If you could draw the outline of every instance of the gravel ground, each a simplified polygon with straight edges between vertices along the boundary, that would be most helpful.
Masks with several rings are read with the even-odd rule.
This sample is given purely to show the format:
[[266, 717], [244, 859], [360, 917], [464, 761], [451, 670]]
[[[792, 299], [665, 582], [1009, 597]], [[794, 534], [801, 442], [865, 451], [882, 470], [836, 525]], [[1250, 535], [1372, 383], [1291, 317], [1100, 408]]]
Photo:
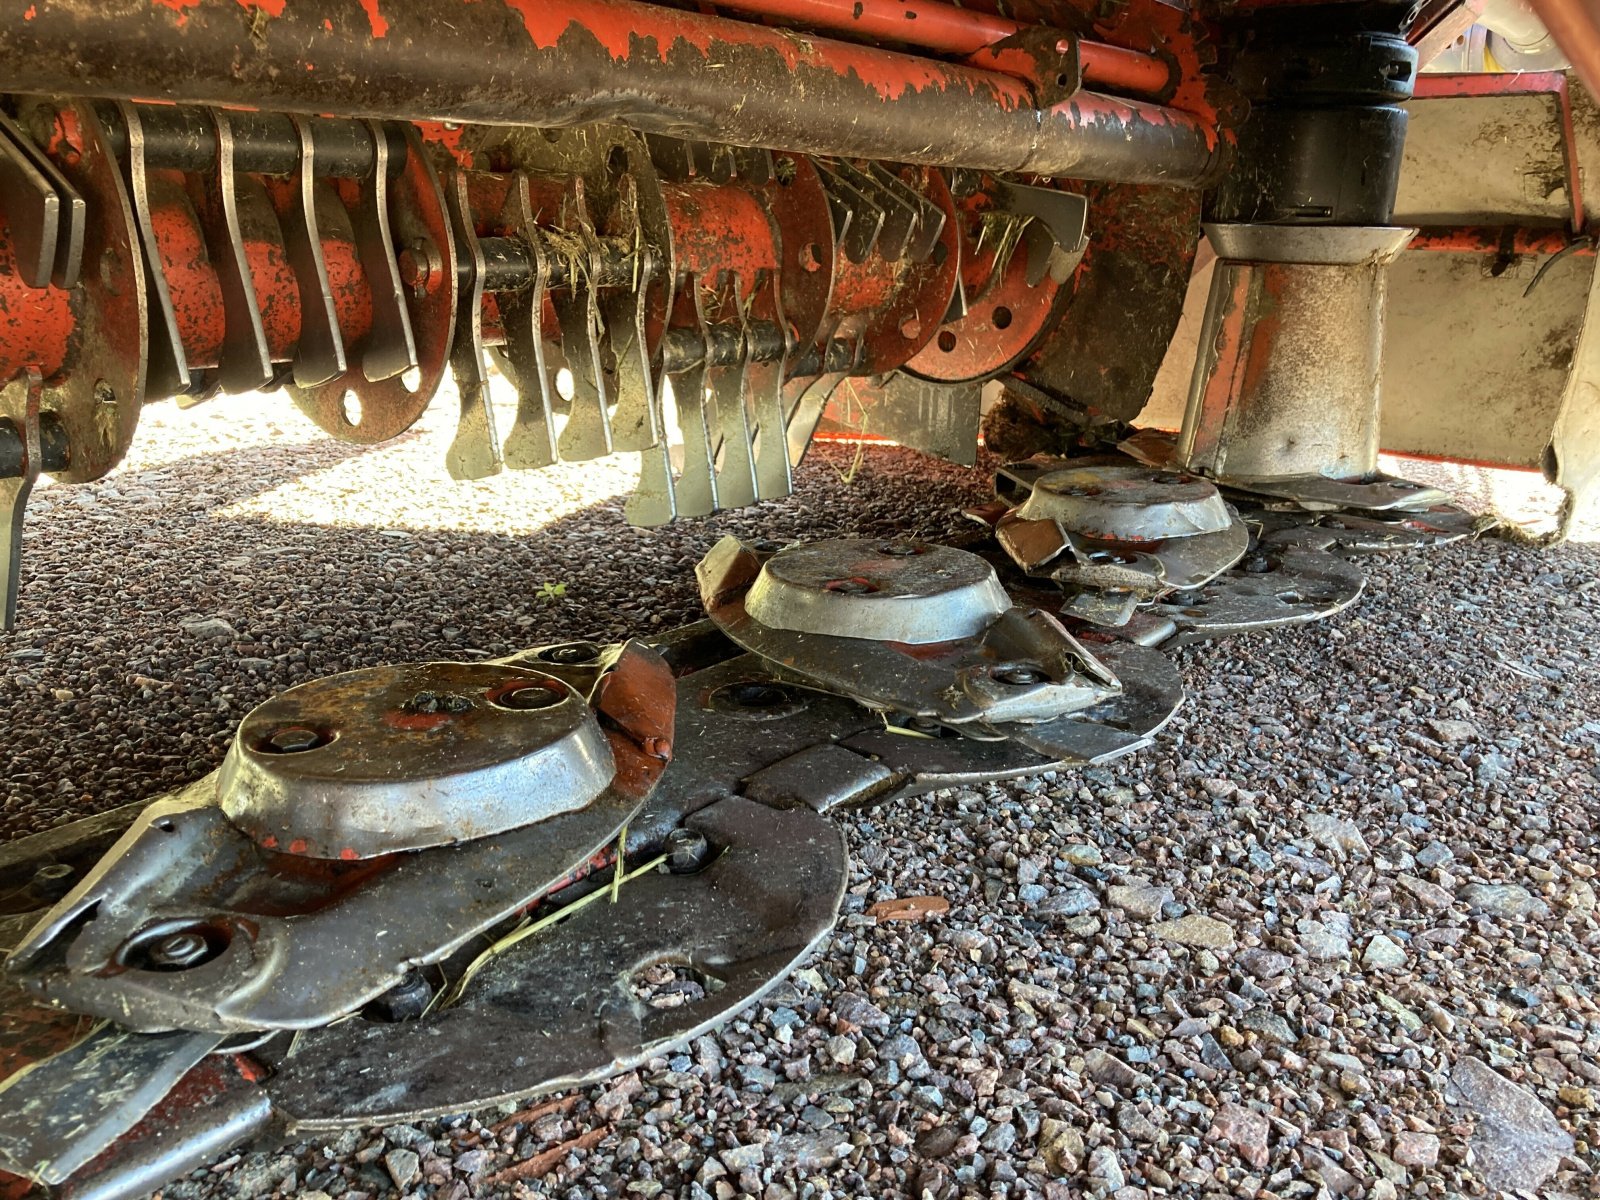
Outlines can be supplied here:
[[[1318, 626], [1180, 650], [1190, 700], [1153, 749], [1112, 767], [1000, 787], [948, 792], [844, 817], [854, 862], [846, 916], [822, 952], [766, 1002], [675, 1056], [527, 1115], [498, 1112], [232, 1157], [166, 1190], [171, 1198], [529, 1195], [583, 1197], [1187, 1196], [1475, 1196], [1513, 1187], [1550, 1197], [1599, 1195], [1600, 943], [1595, 886], [1600, 788], [1600, 550], [1573, 546], [1548, 552], [1488, 539], [1426, 555], [1365, 560], [1372, 583], [1358, 609]], [[843, 532], [940, 534], [984, 478], [893, 449], [822, 448], [790, 501], [647, 533], [621, 523], [627, 464], [531, 473], [468, 486], [442, 481], [445, 420], [368, 452], [324, 441], [279, 398], [151, 410], [129, 463], [98, 486], [41, 489], [29, 518], [22, 632], [2, 638], [6, 837], [161, 792], [214, 766], [237, 719], [260, 699], [313, 675], [404, 658], [485, 656], [544, 640], [668, 628], [697, 616], [691, 566], [722, 531], [783, 537]], [[922, 923], [878, 923], [863, 911], [878, 899], [940, 895], [950, 910]]]

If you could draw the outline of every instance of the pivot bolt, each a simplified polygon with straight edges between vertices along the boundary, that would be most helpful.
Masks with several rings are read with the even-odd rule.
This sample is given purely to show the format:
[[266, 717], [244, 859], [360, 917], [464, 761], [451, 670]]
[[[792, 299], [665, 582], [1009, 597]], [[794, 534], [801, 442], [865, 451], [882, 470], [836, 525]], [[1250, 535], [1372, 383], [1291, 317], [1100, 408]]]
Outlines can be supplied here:
[[670, 831], [665, 840], [666, 865], [671, 874], [692, 874], [706, 867], [710, 857], [710, 844], [704, 835], [696, 831], [681, 827]]
[[149, 956], [151, 964], [159, 968], [182, 969], [198, 964], [208, 954], [209, 946], [204, 936], [195, 931], [181, 931], [162, 938], [150, 949]]
[[417, 1019], [425, 1014], [433, 998], [433, 987], [420, 972], [410, 971], [401, 982], [373, 1002], [373, 1014], [377, 1019], [390, 1022], [398, 1022]]
[[916, 543], [905, 541], [896, 541], [886, 543], [880, 547], [880, 553], [892, 557], [908, 557], [917, 555], [921, 552], [920, 548]]
[[324, 737], [317, 731], [311, 728], [302, 726], [292, 726], [278, 730], [267, 739], [267, 747], [274, 752], [287, 754], [308, 751], [324, 743]]
[[417, 238], [397, 254], [397, 264], [401, 282], [418, 296], [431, 292], [443, 271], [443, 264], [437, 251], [432, 242], [425, 238]]
[[1048, 677], [1045, 672], [1035, 667], [1023, 666], [1008, 666], [996, 669], [993, 673], [993, 678], [1002, 683], [1015, 686], [1027, 686], [1046, 682]]
[[40, 898], [53, 901], [65, 895], [68, 890], [75, 875], [74, 869], [66, 864], [56, 863], [42, 866], [35, 872], [31, 884], [31, 891]]

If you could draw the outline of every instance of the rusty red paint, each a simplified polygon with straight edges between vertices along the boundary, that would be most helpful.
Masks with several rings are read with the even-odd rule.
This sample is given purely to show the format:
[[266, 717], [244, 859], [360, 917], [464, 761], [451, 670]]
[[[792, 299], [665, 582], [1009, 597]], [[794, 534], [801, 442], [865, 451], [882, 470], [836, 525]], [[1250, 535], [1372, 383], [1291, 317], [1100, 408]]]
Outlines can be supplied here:
[[358, 0], [367, 17], [373, 38], [381, 39], [387, 36], [389, 29], [389, 22], [382, 15], [380, 9], [380, 0]]
[[260, 840], [260, 844], [264, 849], [271, 850], [276, 850], [279, 844], [278, 838], [274, 835], [268, 834]]
[[343, 861], [355, 861], [359, 859], [359, 853], [353, 848], [347, 847], [341, 849], [338, 857]]
[[55, 379], [63, 369], [76, 323], [72, 311], [70, 294], [55, 287], [37, 289], [27, 286], [17, 274], [6, 215], [0, 211], [0, 378], [11, 379], [28, 366], [35, 367], [46, 382]]
[[197, 7], [203, 0], [152, 0], [153, 6], [167, 9], [178, 15], [175, 24], [180, 28], [186, 26], [189, 19], [186, 10]]
[[473, 165], [472, 151], [463, 145], [463, 138], [466, 132], [466, 127], [459, 125], [448, 125], [444, 123], [417, 121], [415, 125], [422, 139], [431, 146], [437, 146], [443, 149], [462, 167], [469, 168]]
[[[765, 16], [807, 27], [867, 36], [943, 54], [970, 56], [1019, 33], [1027, 26], [1009, 18], [929, 0], [733, 0], [718, 7], [754, 15]], [[1081, 42], [1078, 50], [1085, 82], [1118, 90], [1153, 95], [1161, 93], [1170, 83], [1170, 67], [1159, 59], [1131, 50], [1094, 42]], [[996, 70], [990, 63], [973, 64]]]
[[306, 839], [296, 838], [289, 843], [288, 852], [297, 855], [306, 853], [308, 849], [308, 843]]
[[776, 54], [790, 71], [810, 67], [859, 80], [885, 99], [892, 100], [921, 89], [962, 90], [985, 97], [1005, 110], [1033, 108], [1031, 92], [1025, 85], [1005, 77], [899, 53], [796, 35], [792, 32], [621, 0], [565, 0], [558, 6], [543, 0], [502, 0], [520, 18], [534, 46], [552, 50], [573, 29], [595, 39], [615, 61], [629, 61], [635, 52], [650, 52], [663, 61], [689, 47], [713, 62], [720, 47], [759, 49]]
[[612, 667], [601, 677], [590, 703], [603, 718], [617, 770], [610, 787], [624, 796], [646, 796], [670, 760], [675, 723], [676, 688], [670, 668], [660, 655], [632, 641], [624, 645]]
[[270, 17], [277, 18], [283, 15], [287, 0], [236, 0], [240, 7], [248, 11], [261, 11]]
[[210, 258], [183, 176], [175, 171], [149, 172], [147, 187], [151, 202], [151, 221], [185, 357], [191, 366], [202, 369], [215, 367], [219, 361], [224, 335], [224, 318], [220, 283]]
[[738, 279], [741, 296], [748, 293], [755, 283], [759, 272], [778, 269], [776, 235], [756, 195], [738, 184], [714, 184], [696, 181], [682, 184], [664, 183], [662, 188], [673, 232], [673, 248], [678, 272], [696, 276], [709, 286], [721, 286], [725, 275]]
[[24, 20], [31, 21], [37, 16], [37, 6], [30, 4], [23, 14]]
[[1565, 92], [1565, 73], [1549, 71], [1543, 72], [1500, 73], [1423, 73], [1416, 77], [1413, 96], [1418, 99], [1484, 97]]
[[1582, 257], [1595, 257], [1594, 241], [1576, 238], [1563, 228], [1534, 228], [1507, 226], [1423, 227], [1407, 246], [1407, 251], [1485, 254], [1510, 256], [1531, 255], [1549, 255], [1562, 252]]

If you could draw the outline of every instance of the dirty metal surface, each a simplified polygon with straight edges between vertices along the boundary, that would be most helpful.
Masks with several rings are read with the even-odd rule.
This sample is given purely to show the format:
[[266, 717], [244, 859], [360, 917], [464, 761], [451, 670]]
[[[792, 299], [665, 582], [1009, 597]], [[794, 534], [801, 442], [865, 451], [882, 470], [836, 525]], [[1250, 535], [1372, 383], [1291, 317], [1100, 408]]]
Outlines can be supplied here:
[[255, 1138], [270, 1144], [271, 1102], [260, 1083], [262, 1067], [246, 1055], [215, 1053], [200, 1062], [136, 1125], [85, 1166], [57, 1193], [61, 1200], [138, 1200], [187, 1173], [207, 1166], [233, 1148]]
[[361, 670], [309, 681], [265, 702], [243, 718], [220, 770], [217, 799], [230, 822], [265, 848], [308, 857], [352, 861], [479, 838], [583, 808], [607, 786], [615, 770], [609, 744], [584, 696], [553, 677], [530, 669], [479, 663], [424, 663]]
[[[1007, 607], [975, 634], [959, 639], [910, 645], [855, 636], [850, 621], [851, 608], [841, 608], [840, 634], [787, 629], [766, 625], [749, 612], [745, 602], [772, 561], [795, 555], [802, 562], [815, 562], [809, 550], [759, 551], [730, 537], [717, 544], [697, 568], [703, 601], [711, 618], [734, 641], [820, 687], [877, 707], [949, 723], [1047, 720], [1100, 702], [1118, 689], [1115, 677], [1052, 618], [1037, 610]], [[815, 578], [818, 615], [829, 600], [870, 604], [879, 596], [873, 576], [847, 577], [851, 590], [829, 589], [819, 573]], [[877, 542], [859, 542], [863, 552], [875, 551]], [[961, 551], [953, 562], [976, 558]], [[895, 561], [896, 555], [880, 555], [884, 563]]]
[[316, 1026], [350, 1012], [401, 982], [418, 965], [438, 962], [545, 893], [609, 843], [650, 792], [670, 758], [674, 689], [666, 663], [636, 642], [604, 655], [590, 698], [596, 712], [604, 715], [615, 773], [603, 791], [584, 806], [491, 837], [361, 861], [320, 860], [271, 851], [232, 824], [219, 804], [215, 775], [147, 808], [118, 843], [24, 939], [5, 966], [11, 978], [36, 996], [146, 1032], [182, 1028], [225, 1033]]
[[[315, 1026], [346, 1014], [400, 982], [413, 967], [444, 958], [477, 934], [506, 919], [612, 840], [643, 798], [609, 789], [583, 809], [492, 837], [348, 866], [272, 854], [232, 827], [214, 802], [209, 779], [175, 799], [154, 803], [101, 865], [24, 941], [6, 967], [27, 990], [44, 999], [148, 1031], [190, 1027], [222, 1033]], [[196, 937], [202, 947], [186, 967], [157, 960], [172, 939]]]
[[[777, 810], [737, 797], [722, 800], [687, 820], [687, 828], [706, 837], [714, 857], [703, 870], [693, 874], [648, 873], [619, 890], [615, 905], [604, 899], [551, 929], [510, 948], [487, 965], [458, 1005], [435, 1012], [427, 1021], [387, 1024], [358, 1020], [306, 1033], [267, 1086], [276, 1109], [294, 1132], [405, 1121], [515, 1100], [587, 1083], [631, 1068], [721, 1022], [772, 987], [832, 928], [846, 881], [846, 852], [839, 828], [806, 807]], [[634, 992], [641, 972], [658, 965], [675, 967], [695, 984], [674, 1007], [657, 1006]]]
[[836, 539], [791, 547], [768, 558], [745, 597], [745, 611], [755, 621], [772, 629], [920, 645], [978, 636], [1012, 605], [1010, 599], [987, 562], [959, 550], [917, 541], [864, 541], [857, 539]]
[[1022, 570], [1057, 581], [1069, 592], [1068, 613], [1097, 625], [1125, 625], [1135, 604], [1169, 591], [1199, 588], [1237, 562], [1249, 545], [1249, 530], [1212, 482], [1183, 472], [1155, 470], [1124, 460], [1050, 460], [1038, 458], [1002, 467], [996, 479], [996, 493], [1015, 507], [999, 516], [994, 525], [996, 540]]
[[[800, 152], [1193, 187], [1216, 169], [1221, 141], [1214, 116], [1083, 90], [1054, 107], [1038, 108], [1030, 86], [1008, 75], [724, 18], [623, 0], [564, 0], [536, 11], [525, 6], [430, 0], [385, 3], [383, 38], [333, 0], [291, 5], [277, 12], [249, 55], [239, 57], [252, 18], [229, 0], [199, 0], [185, 7], [181, 26], [159, 5], [109, 13], [79, 6], [47, 7], [0, 38], [0, 59], [11, 87], [37, 95], [82, 92], [111, 97], [162, 96], [175, 101], [368, 117], [515, 124], [536, 113], [541, 124], [559, 127], [592, 120], [597, 111], [641, 130]], [[501, 84], [484, 88], [487, 73]]]
[[1194, 592], [1178, 593], [1151, 606], [1148, 612], [1151, 619], [1171, 623], [1173, 644], [1317, 620], [1335, 614], [1357, 601], [1366, 585], [1364, 572], [1332, 552], [1299, 545], [1283, 547], [1263, 546], [1246, 556], [1242, 565]]
[[49, 1184], [61, 1184], [132, 1128], [175, 1087], [180, 1079], [222, 1040], [215, 1034], [180, 1031], [150, 1036], [107, 1025], [93, 1031], [71, 1047], [0, 1083], [0, 1168]]
[[[1310, 512], [1353, 509], [1376, 513], [1392, 510], [1426, 510], [1449, 504], [1449, 495], [1441, 490], [1373, 470], [1358, 478], [1338, 479], [1315, 475], [1295, 475], [1276, 478], [1218, 478], [1225, 491], [1240, 499], [1259, 498], [1291, 501]], [[1177, 466], [1181, 448], [1172, 435], [1156, 429], [1141, 429], [1119, 443], [1119, 450], [1138, 461], [1157, 468], [1172, 469]]]

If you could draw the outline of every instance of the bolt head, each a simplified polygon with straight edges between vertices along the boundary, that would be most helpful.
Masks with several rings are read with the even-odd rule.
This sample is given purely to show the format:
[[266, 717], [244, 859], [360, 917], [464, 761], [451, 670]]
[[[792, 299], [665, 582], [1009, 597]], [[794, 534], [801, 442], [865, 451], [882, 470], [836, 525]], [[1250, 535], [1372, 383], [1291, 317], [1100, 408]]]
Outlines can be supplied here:
[[992, 676], [999, 682], [1015, 686], [1028, 686], [1046, 682], [1048, 677], [1044, 671], [1036, 667], [1024, 666], [1009, 666], [996, 669]]
[[203, 935], [193, 931], [181, 931], [162, 938], [150, 950], [150, 961], [158, 967], [183, 968], [197, 964], [207, 954], [209, 947]]
[[708, 863], [710, 856], [710, 846], [705, 836], [697, 831], [679, 827], [667, 835], [664, 848], [669, 872], [676, 874], [687, 874], [699, 871]]

